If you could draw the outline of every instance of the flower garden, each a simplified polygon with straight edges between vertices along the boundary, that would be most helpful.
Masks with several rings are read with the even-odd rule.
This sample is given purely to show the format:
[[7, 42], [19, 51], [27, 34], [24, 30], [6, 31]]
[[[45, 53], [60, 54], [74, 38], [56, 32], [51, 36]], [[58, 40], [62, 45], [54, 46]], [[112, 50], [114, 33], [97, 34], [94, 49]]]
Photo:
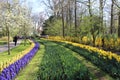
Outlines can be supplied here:
[[[39, 80], [119, 80], [120, 78], [120, 56], [114, 53], [105, 51], [104, 50], [93, 47], [86, 45], [81, 44], [65, 40], [65, 39], [59, 38], [59, 39], [55, 37], [50, 37], [47, 39], [37, 39], [37, 42], [30, 41], [31, 43], [30, 47], [21, 52], [10, 60], [1, 64], [0, 65], [0, 69], [1, 73], [0, 76], [0, 80], [13, 80], [17, 78], [17, 80], [34, 80], [32, 79]], [[43, 49], [39, 49], [39, 44], [43, 46], [44, 46], [44, 52], [41, 53], [42, 50], [43, 52]], [[33, 62], [32, 58], [36, 58], [36, 63], [35, 61], [33, 66], [32, 63]], [[32, 65], [33, 71], [27, 71], [26, 69], [30, 70], [32, 68], [28, 67], [30, 66]], [[23, 78], [22, 78], [18, 76], [23, 76], [21, 75], [28, 75]], [[91, 67], [91, 69], [88, 67], [93, 66], [95, 67]], [[28, 72], [29, 73], [25, 73], [24, 71]], [[83, 57], [85, 59], [80, 59]], [[30, 62], [32, 64], [27, 64]], [[40, 57], [35, 57], [35, 56], [39, 56]], [[33, 73], [34, 74], [36, 75], [33, 76]], [[32, 72], [32, 75], [29, 75], [31, 74]], [[102, 76], [102, 77], [100, 76], [101, 74]], [[37, 66], [37, 70], [36, 68]]]
[[79, 63], [79, 60], [74, 57], [71, 52], [71, 51], [66, 50], [65, 48], [58, 45], [54, 43], [48, 41], [44, 41], [42, 42], [45, 46], [46, 51], [43, 59], [42, 60], [41, 65], [40, 63], [38, 73], [37, 80], [90, 80], [91, 78], [90, 73], [86, 67], [81, 63]]
[[[70, 49], [78, 53], [83, 56], [87, 59], [89, 60], [94, 64], [100, 68], [104, 71], [106, 72], [113, 77], [119, 80], [120, 78], [120, 68], [119, 70], [120, 66], [120, 56], [115, 53], [113, 53], [109, 51], [105, 51], [101, 49], [99, 49], [95, 47], [90, 46], [77, 43], [69, 41], [67, 41], [61, 37], [49, 37], [49, 40], [52, 40], [58, 43], [59, 44], [61, 44]], [[81, 52], [81, 49], [85, 51], [83, 52]]]
[[[100, 55], [98, 53], [91, 50], [88, 50], [82, 47], [78, 46], [77, 43], [73, 43], [77, 45], [75, 45], [72, 44], [72, 41], [71, 43], [67, 41], [61, 41], [53, 39], [40, 39], [42, 40], [37, 40], [40, 44], [45, 46], [44, 53], [41, 59], [37, 59], [37, 64], [38, 69], [37, 70], [34, 74], [35, 74], [33, 78], [35, 77], [35, 80], [101, 80], [99, 79], [108, 80], [119, 80], [119, 62], [115, 61], [114, 63], [115, 59], [111, 60], [109, 58], [103, 57], [103, 55], [98, 56]], [[91, 69], [88, 68], [91, 66], [96, 66], [97, 68], [97, 69], [92, 67]], [[17, 79], [24, 79], [29, 80], [25, 77], [23, 78], [19, 78], [19, 75]], [[30, 75], [28, 74], [32, 72], [30, 72], [27, 74], [22, 73], [20, 76], [23, 75]], [[77, 58], [82, 58], [80, 57], [84, 57], [84, 59], [79, 59]], [[25, 68], [29, 68], [30, 65], [28, 63], [28, 67]], [[102, 75], [102, 77], [98, 76], [101, 75]], [[92, 63], [92, 65], [90, 64], [88, 63]], [[41, 51], [41, 50], [42, 49], [38, 50]], [[38, 55], [40, 55], [39, 52]], [[85, 59], [86, 61], [86, 62], [84, 61]], [[89, 66], [85, 66], [88, 65], [90, 65]], [[31, 80], [33, 79], [28, 79]], [[27, 71], [26, 69], [25, 71]], [[75, 55], [76, 54], [78, 55]]]
[[37, 43], [30, 41], [32, 43], [30, 47], [25, 50], [21, 52], [20, 53], [20, 54], [12, 58], [12, 59], [2, 63], [1, 65], [0, 63], [0, 80], [13, 80], [22, 68], [24, 68], [32, 58], [38, 50], [39, 48], [39, 43]]
[[0, 58], [0, 80], [120, 80], [120, 0], [0, 0]]

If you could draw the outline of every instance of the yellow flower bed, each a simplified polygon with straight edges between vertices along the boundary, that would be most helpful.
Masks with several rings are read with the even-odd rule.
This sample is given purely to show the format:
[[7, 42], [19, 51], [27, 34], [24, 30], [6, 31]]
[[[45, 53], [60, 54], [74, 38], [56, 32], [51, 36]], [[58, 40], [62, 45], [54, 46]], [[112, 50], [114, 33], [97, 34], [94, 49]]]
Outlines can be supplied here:
[[[93, 38], [91, 37], [88, 38], [87, 36], [82, 37], [82, 39], [81, 39], [78, 37], [72, 37], [66, 36], [65, 38], [58, 36], [49, 36], [48, 39], [53, 39], [57, 40], [55, 39], [60, 40], [65, 40], [63, 41], [67, 40], [65, 41], [79, 42], [86, 44], [93, 44]], [[119, 38], [116, 40], [112, 39], [114, 38], [109, 39], [105, 38], [104, 41], [104, 46], [109, 49], [110, 48], [111, 49], [116, 48], [114, 49], [118, 48], [116, 47], [120, 45], [120, 38]], [[102, 47], [103, 43], [102, 45], [102, 38], [100, 37], [96, 37], [95, 42], [95, 46]]]
[[68, 41], [64, 41], [64, 38], [62, 41], [62, 38], [56, 39], [58, 38], [50, 37], [49, 36], [48, 40], [52, 40], [56, 41], [63, 42], [71, 44], [75, 46], [78, 46], [87, 50], [95, 52], [98, 52], [99, 55], [104, 57], [105, 58], [111, 59], [114, 58], [119, 62], [120, 62], [120, 56], [115, 53], [109, 52], [111, 51], [105, 51], [101, 49], [99, 49], [95, 47], [90, 46], [81, 44]]
[[18, 52], [18, 55], [14, 56], [12, 59], [7, 59], [9, 60], [5, 62], [1, 62], [0, 65], [0, 72], [5, 68], [9, 66], [11, 64], [15, 62], [21, 58], [29, 52], [35, 45], [33, 41], [29, 40], [32, 44], [31, 45], [31, 46], [23, 51], [22, 50], [19, 54]]

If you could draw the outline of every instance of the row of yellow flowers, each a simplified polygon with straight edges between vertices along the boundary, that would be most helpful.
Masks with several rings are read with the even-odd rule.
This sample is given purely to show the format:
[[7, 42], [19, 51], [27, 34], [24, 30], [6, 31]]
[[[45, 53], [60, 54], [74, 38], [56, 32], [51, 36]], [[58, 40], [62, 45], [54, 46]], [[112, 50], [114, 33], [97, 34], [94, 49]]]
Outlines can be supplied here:
[[[76, 42], [80, 42], [86, 44], [93, 44], [93, 40], [92, 37], [89, 37], [85, 36], [81, 38], [79, 37], [71, 37], [67, 36], [64, 38], [58, 36], [54, 37], [55, 40], [56, 38], [60, 40], [65, 40], [70, 41], [74, 42], [72, 41]], [[104, 47], [107, 48], [117, 48], [118, 45], [119, 47], [120, 42], [120, 38], [119, 38], [115, 40], [113, 38], [109, 39], [105, 38], [104, 41]], [[96, 37], [95, 42], [95, 46], [101, 47], [103, 45], [102, 40], [102, 38], [100, 37]], [[48, 38], [52, 38], [51, 36]]]
[[65, 41], [65, 39], [61, 37], [50, 37], [47, 39], [51, 40], [60, 41], [58, 42], [63, 42], [71, 44], [75, 46], [78, 46], [85, 49], [90, 50], [88, 51], [98, 52], [99, 55], [104, 57], [105, 58], [112, 59], [113, 58], [117, 60], [119, 63], [120, 61], [120, 56], [115, 53], [113, 53], [109, 51], [105, 51], [101, 49], [99, 49], [95, 47], [90, 46], [77, 43], [76, 43], [69, 41]]
[[14, 56], [12, 59], [8, 59], [6, 62], [1, 62], [0, 65], [0, 72], [5, 68], [9, 66], [11, 64], [18, 60], [28, 53], [35, 45], [33, 41], [29, 40], [32, 44], [31, 45], [31, 46], [23, 51], [22, 50], [19, 54], [18, 52], [18, 55]]

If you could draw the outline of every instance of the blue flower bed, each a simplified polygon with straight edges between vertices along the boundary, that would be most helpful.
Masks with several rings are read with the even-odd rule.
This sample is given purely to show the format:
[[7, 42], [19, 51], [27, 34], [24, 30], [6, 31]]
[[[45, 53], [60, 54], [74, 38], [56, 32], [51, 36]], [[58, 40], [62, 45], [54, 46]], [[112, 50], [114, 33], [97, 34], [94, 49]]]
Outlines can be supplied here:
[[0, 80], [13, 80], [22, 68], [24, 68], [29, 62], [36, 53], [38, 51], [39, 47], [39, 43], [36, 42], [34, 48], [28, 53], [22, 57], [22, 58], [18, 60], [14, 63], [8, 66], [7, 68], [3, 69], [3, 70], [0, 75]]

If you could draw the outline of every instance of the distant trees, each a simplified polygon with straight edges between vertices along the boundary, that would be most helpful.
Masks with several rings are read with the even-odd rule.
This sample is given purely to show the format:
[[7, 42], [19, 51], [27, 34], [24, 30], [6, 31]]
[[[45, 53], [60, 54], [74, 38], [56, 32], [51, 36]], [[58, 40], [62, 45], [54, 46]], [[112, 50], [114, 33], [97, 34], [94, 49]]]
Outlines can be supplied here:
[[34, 24], [33, 31], [34, 29], [33, 34], [35, 36], [40, 36], [41, 35], [43, 31], [42, 27], [46, 17], [47, 16], [43, 13], [45, 12], [38, 12], [40, 13], [32, 14], [32, 20]]
[[[71, 36], [78, 37], [80, 41], [81, 41], [84, 36], [88, 36], [89, 37], [91, 41], [90, 41], [93, 46], [95, 46], [95, 42], [97, 37], [101, 37], [102, 41], [102, 46], [104, 46], [104, 40], [109, 36], [110, 38], [110, 34], [117, 36], [117, 35], [120, 36], [120, 5], [119, 7], [120, 1], [118, 0], [48, 0], [48, 2], [44, 2], [46, 5], [47, 3], [47, 9], [50, 9], [50, 12], [53, 12], [52, 17], [54, 17], [54, 20], [49, 20], [51, 19], [51, 17], [43, 23], [48, 25], [44, 25], [46, 32], [51, 35], [51, 31], [52, 31], [52, 35], [59, 35], [64, 36], [62, 37]], [[58, 25], [53, 25], [56, 23]], [[59, 29], [58, 31], [58, 27], [59, 25]], [[51, 29], [50, 27], [51, 25]], [[62, 35], [61, 34], [62, 31]], [[52, 30], [53, 29], [55, 30]]]
[[61, 28], [63, 27], [61, 27], [62, 25], [61, 19], [58, 19], [57, 17], [57, 19], [53, 16], [51, 16], [48, 20], [47, 19], [43, 25], [44, 29], [44, 34], [48, 34], [52, 36], [57, 36], [55, 35], [63, 36], [63, 33]]

